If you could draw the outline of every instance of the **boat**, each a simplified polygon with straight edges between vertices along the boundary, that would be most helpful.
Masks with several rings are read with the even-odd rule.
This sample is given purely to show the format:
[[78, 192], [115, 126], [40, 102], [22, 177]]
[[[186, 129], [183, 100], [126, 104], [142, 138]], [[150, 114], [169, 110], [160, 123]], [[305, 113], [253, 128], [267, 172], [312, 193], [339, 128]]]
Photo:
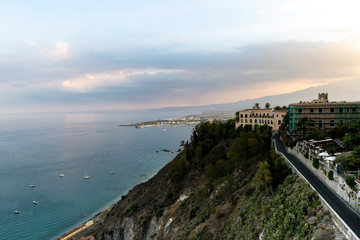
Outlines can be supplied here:
[[33, 184], [28, 185], [31, 187], [35, 187], [37, 185]]
[[113, 171], [111, 171], [110, 174], [115, 174], [115, 172]]
[[20, 210], [16, 210], [15, 209], [14, 214], [19, 214], [20, 212]]
[[58, 176], [60, 177], [64, 177], [64, 173], [62, 173]]
[[85, 179], [89, 179], [90, 177], [85, 171], [83, 179], [84, 178]]
[[33, 199], [33, 204], [38, 204], [38, 201], [34, 200]]

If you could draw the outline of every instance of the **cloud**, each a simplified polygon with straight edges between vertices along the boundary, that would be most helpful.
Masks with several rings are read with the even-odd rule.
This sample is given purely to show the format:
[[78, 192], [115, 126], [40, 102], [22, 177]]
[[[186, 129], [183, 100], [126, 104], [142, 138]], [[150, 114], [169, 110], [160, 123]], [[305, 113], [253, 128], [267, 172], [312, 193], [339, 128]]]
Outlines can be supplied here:
[[[2, 81], [1, 94], [5, 102], [25, 102], [29, 104], [52, 106], [66, 106], [79, 109], [83, 107], [101, 109], [101, 106], [119, 108], [123, 107], [134, 108], [200, 105], [229, 102], [275, 94], [287, 93], [311, 87], [315, 87], [338, 83], [345, 84], [352, 80], [353, 89], [359, 89], [360, 85], [357, 81], [360, 74], [360, 50], [354, 50], [353, 45], [349, 45], [345, 42], [327, 43], [316, 43], [287, 41], [268, 44], [249, 45], [230, 52], [172, 52], [164, 50], [148, 50], [140, 49], [135, 52], [117, 52], [113, 50], [108, 52], [79, 54], [64, 61], [55, 61], [41, 65], [35, 64], [24, 66], [20, 64], [15, 67], [10, 68], [0, 62], [0, 77]], [[16, 86], [11, 84], [10, 79], [19, 79]], [[353, 94], [353, 99], [357, 100], [358, 96]], [[10, 100], [16, 96], [15, 101]]]
[[184, 70], [178, 69], [156, 69], [150, 68], [148, 69], [134, 69], [120, 70], [108, 72], [100, 73], [89, 73], [79, 77], [69, 79], [62, 81], [62, 87], [66, 90], [72, 92], [90, 92], [103, 91], [110, 88], [115, 87], [134, 86], [138, 84], [133, 78], [138, 75], [147, 75], [149, 76], [163, 74], [176, 73]]
[[25, 42], [25, 43], [31, 46], [33, 46], [37, 47], [38, 45], [36, 42], [27, 40], [23, 42]]
[[51, 53], [55, 56], [59, 58], [68, 58], [69, 56], [69, 44], [67, 42], [61, 41], [57, 41], [56, 43], [55, 41], [55, 46], [51, 51]]

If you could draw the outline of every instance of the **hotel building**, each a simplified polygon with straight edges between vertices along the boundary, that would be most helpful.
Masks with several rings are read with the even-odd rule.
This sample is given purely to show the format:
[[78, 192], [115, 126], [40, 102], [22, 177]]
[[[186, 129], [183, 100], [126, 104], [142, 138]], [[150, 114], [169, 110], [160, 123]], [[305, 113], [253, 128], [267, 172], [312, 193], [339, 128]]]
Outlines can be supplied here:
[[342, 124], [346, 124], [360, 119], [360, 102], [347, 102], [343, 101], [339, 102], [328, 102], [328, 93], [319, 93], [318, 99], [314, 100], [310, 102], [302, 102], [295, 104], [290, 104], [288, 110], [289, 108], [289, 131], [294, 135], [299, 132], [300, 128], [297, 123], [303, 118], [307, 117], [309, 121], [308, 124], [308, 128], [311, 129], [317, 128], [320, 132], [326, 132], [337, 126]]
[[277, 131], [283, 121], [283, 117], [287, 114], [287, 110], [264, 109], [259, 109], [254, 107], [253, 109], [248, 109], [242, 110], [236, 113], [237, 114], [236, 118], [235, 127], [238, 128], [239, 126], [250, 125], [254, 128], [255, 125], [260, 125], [258, 126], [266, 125]]

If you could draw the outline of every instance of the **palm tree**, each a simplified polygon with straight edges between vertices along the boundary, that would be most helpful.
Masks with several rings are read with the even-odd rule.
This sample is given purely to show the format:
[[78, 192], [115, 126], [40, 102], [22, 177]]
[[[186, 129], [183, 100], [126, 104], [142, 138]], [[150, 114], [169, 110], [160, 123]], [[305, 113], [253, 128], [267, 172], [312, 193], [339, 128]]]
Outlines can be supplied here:
[[310, 122], [308, 118], [309, 117], [304, 117], [300, 119], [296, 124], [302, 131], [303, 138], [305, 137], [307, 128], [308, 127], [308, 123]]
[[255, 109], [259, 109], [259, 103], [255, 103], [253, 108]]
[[270, 107], [270, 103], [266, 103], [265, 105], [266, 109], [269, 109]]

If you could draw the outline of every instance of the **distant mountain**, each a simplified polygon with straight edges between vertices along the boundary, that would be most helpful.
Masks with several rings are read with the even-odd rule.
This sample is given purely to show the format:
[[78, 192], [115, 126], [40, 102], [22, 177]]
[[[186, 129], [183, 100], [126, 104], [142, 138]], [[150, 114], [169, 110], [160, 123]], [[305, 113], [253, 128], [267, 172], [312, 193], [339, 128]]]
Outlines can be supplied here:
[[359, 89], [358, 85], [359, 85], [358, 81], [351, 80], [353, 81], [345, 81], [337, 82], [317, 87], [313, 87], [302, 90], [284, 94], [267, 96], [259, 98], [249, 99], [239, 101], [230, 103], [216, 104], [201, 106], [191, 107], [191, 109], [198, 109], [202, 112], [235, 112], [239, 110], [253, 107], [255, 103], [260, 103], [260, 107], [264, 107], [266, 103], [270, 103], [271, 107], [280, 106], [287, 106], [292, 103], [297, 103], [301, 101], [310, 101], [318, 97], [318, 93], [323, 92], [328, 92], [329, 96], [329, 101], [360, 101]]

